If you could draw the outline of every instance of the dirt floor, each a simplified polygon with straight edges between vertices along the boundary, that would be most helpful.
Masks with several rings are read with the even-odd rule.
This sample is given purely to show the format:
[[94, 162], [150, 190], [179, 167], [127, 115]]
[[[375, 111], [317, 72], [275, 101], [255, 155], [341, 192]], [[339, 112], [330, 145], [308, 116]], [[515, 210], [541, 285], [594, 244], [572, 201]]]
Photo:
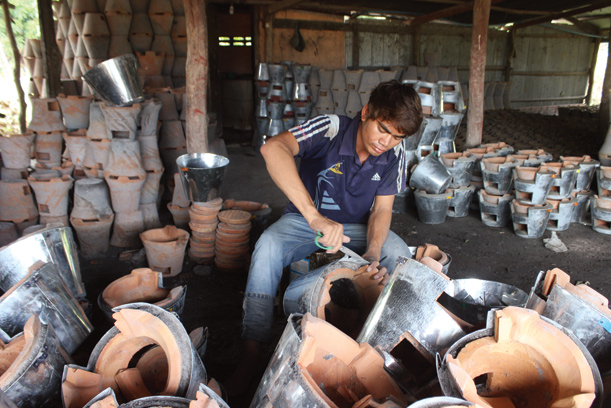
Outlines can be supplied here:
[[[609, 269], [611, 237], [594, 232], [589, 226], [572, 224], [569, 230], [557, 234], [568, 248], [568, 252], [557, 254], [545, 248], [541, 239], [525, 239], [517, 237], [510, 226], [503, 228], [490, 228], [482, 223], [478, 212], [473, 211], [465, 218], [448, 218], [445, 223], [438, 225], [425, 225], [418, 220], [415, 207], [408, 206], [405, 213], [398, 213], [393, 216], [392, 229], [411, 246], [433, 243], [452, 256], [452, 261], [448, 275], [452, 278], [479, 278], [508, 283], [529, 292], [539, 271], [558, 267], [571, 274], [573, 281], [588, 281], [592, 287], [608, 298], [611, 294], [611, 284], [608, 277]], [[166, 286], [187, 285], [187, 301], [182, 320], [188, 331], [200, 326], [208, 326], [210, 334], [205, 364], [209, 376], [224, 381], [239, 360], [241, 316], [241, 303], [247, 275], [247, 271], [221, 272], [213, 268], [197, 275], [193, 270], [193, 263], [187, 261], [181, 274], [165, 281]], [[599, 147], [597, 136], [597, 113], [586, 109], [562, 109], [559, 116], [546, 116], [515, 111], [499, 111], [485, 112], [484, 142], [505, 141], [516, 149], [541, 148], [553, 154], [556, 160], [560, 155], [573, 156], [588, 154], [595, 157]], [[251, 133], [225, 133], [230, 162], [227, 168], [222, 190], [222, 197], [248, 200], [268, 203], [273, 209], [271, 220], [278, 219], [287, 200], [268, 176], [262, 158], [250, 145]], [[81, 260], [81, 268], [90, 301], [95, 304], [98, 294], [107, 284], [137, 267], [145, 266], [144, 260], [118, 261], [120, 250], [114, 249], [103, 258], [91, 260]], [[85, 365], [92, 348], [111, 325], [94, 305], [93, 316], [94, 332], [73, 357], [78, 364]], [[278, 312], [276, 320], [276, 339], [267, 346], [270, 355], [287, 319]], [[232, 408], [247, 407], [256, 387], [254, 384], [250, 393], [242, 398], [228, 401]], [[459, 152], [464, 144], [465, 125], [460, 130], [457, 145]], [[162, 218], [169, 222], [168, 214], [162, 213]]]

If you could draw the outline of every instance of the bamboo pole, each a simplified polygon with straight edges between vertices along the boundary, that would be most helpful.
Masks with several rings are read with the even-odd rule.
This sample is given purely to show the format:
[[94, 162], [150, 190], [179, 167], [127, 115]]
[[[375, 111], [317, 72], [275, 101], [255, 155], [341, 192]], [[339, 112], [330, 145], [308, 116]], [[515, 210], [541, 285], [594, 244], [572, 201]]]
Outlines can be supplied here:
[[467, 127], [466, 146], [471, 147], [478, 146], [482, 140], [484, 111], [484, 89], [487, 39], [489, 17], [491, 4], [491, 0], [476, 0], [474, 5], [473, 12], [472, 42], [471, 46], [470, 57], [469, 94], [469, 105]]
[[15, 85], [18, 95], [20, 108], [19, 115], [19, 122], [20, 132], [23, 134], [26, 130], [26, 105], [24, 92], [21, 86], [20, 81], [21, 57], [12, 28], [9, 4], [7, 0], [1, 0], [4, 15], [4, 19], [6, 30], [12, 49], [14, 61], [14, 68], [13, 73]]
[[204, 153], [209, 151], [208, 142], [208, 126], [207, 103], [208, 81], [208, 40], [206, 10], [206, 2], [202, 0], [184, 0], [185, 16], [188, 42], [186, 68], [186, 100], [187, 104], [186, 123], [186, 137], [188, 153]]

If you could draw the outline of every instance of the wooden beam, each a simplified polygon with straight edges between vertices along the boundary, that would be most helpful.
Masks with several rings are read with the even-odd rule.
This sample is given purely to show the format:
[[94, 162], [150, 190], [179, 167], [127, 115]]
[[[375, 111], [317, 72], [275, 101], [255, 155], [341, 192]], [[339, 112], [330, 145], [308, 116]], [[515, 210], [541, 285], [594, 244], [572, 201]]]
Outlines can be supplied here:
[[270, 14], [274, 14], [275, 12], [283, 10], [291, 7], [303, 2], [304, 0], [282, 0], [271, 4], [268, 8], [267, 13]]
[[469, 92], [469, 101], [466, 143], [466, 147], [474, 147], [480, 145], [482, 140], [484, 112], [484, 90], [486, 58], [487, 39], [491, 0], [476, 0], [473, 9], [472, 44], [471, 42], [470, 59]]
[[41, 97], [46, 98], [55, 98], [61, 91], [61, 82], [60, 78], [62, 58], [55, 40], [55, 30], [51, 0], [38, 0], [38, 10], [41, 35], [41, 43], [43, 58], [45, 85]]
[[527, 20], [517, 24], [512, 25], [515, 28], [523, 28], [531, 26], [549, 22], [558, 19], [565, 18], [592, 11], [611, 6], [611, 0], [602, 0], [604, 1], [599, 1], [590, 5], [566, 11], [565, 12], [549, 14], [545, 16], [538, 18]]
[[508, 34], [507, 41], [507, 45], [506, 64], [505, 68], [504, 79], [506, 82], [510, 82], [512, 77], [513, 65], [513, 60], [515, 56], [516, 52], [515, 46], [516, 40], [516, 29], [511, 29]]
[[265, 43], [265, 61], [268, 63], [273, 63], [273, 34], [274, 22], [273, 15], [267, 13], [265, 20], [265, 32], [266, 36]]
[[208, 126], [207, 103], [208, 81], [208, 39], [206, 9], [206, 2], [202, 0], [184, 0], [184, 4], [187, 35], [186, 88], [187, 111], [186, 116], [186, 137], [188, 153], [204, 153], [209, 151], [208, 142]]
[[595, 68], [597, 63], [597, 59], [600, 46], [602, 39], [599, 37], [595, 39], [590, 62], [590, 65], [588, 77], [588, 89], [586, 95], [586, 101], [587, 105], [591, 105], [592, 101], [592, 93], [594, 84], [594, 80]]
[[26, 132], [26, 105], [24, 92], [20, 82], [20, 76], [21, 56], [16, 41], [12, 26], [10, 11], [14, 6], [9, 4], [7, 0], [3, 0], [2, 3], [3, 14], [4, 14], [5, 29], [10, 42], [14, 60], [14, 67], [13, 74], [16, 90], [17, 90], [20, 107], [18, 122], [19, 120], [20, 131], [22, 134]]
[[599, 36], [601, 35], [599, 28], [593, 24], [581, 21], [575, 17], [566, 17], [566, 21], [567, 20], [573, 24], [574, 26], [578, 28], [585, 33], [588, 34]]
[[[471, 1], [466, 3], [465, 3], [440, 10], [433, 12], [423, 16], [420, 16], [406, 22], [409, 26], [415, 26], [423, 24], [432, 21], [449, 17], [469, 11], [473, 10], [475, 2]], [[504, 0], [491, 0], [490, 4], [497, 3]]]

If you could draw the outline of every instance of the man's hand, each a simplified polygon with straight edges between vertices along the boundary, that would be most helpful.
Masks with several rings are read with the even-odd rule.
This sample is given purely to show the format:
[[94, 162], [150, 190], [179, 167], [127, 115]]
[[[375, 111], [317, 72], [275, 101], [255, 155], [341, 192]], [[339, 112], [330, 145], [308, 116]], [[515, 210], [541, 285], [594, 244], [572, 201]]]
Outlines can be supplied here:
[[349, 242], [351, 239], [343, 234], [343, 225], [320, 215], [309, 222], [309, 227], [316, 232], [321, 232], [323, 236], [318, 240], [319, 244], [328, 247], [333, 247], [325, 252], [329, 253], [336, 253], [341, 247], [345, 243]]
[[376, 280], [382, 279], [381, 284], [385, 286], [389, 278], [389, 275], [386, 268], [380, 266], [380, 262], [370, 255], [364, 254], [362, 258], [371, 263], [367, 268], [367, 272], [371, 272], [375, 270], [378, 272], [372, 277]]

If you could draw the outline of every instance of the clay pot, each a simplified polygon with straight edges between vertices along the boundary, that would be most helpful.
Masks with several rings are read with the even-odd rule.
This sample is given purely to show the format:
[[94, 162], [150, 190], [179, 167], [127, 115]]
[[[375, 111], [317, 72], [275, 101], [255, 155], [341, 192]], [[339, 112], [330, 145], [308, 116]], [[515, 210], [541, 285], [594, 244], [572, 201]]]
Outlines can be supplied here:
[[85, 13], [98, 13], [98, 8], [96, 0], [72, 0], [71, 10], [72, 12], [72, 19], [77, 27], [79, 35], [82, 35], [82, 30], [84, 25]]
[[[140, 64], [138, 71], [138, 75], [142, 77], [157, 76], [161, 76], [165, 55], [162, 51], [160, 54], [153, 51], [148, 51], [145, 53], [137, 53], [137, 57]], [[148, 85], [149, 88], [155, 88], [155, 86]], [[145, 88], [147, 87], [145, 78]], [[163, 87], [163, 83], [162, 81], [161, 87]]]
[[515, 169], [517, 176], [518, 179], [523, 180], [531, 181], [535, 180], [536, 175], [540, 168], [530, 167], [517, 166]]
[[100, 107], [104, 116], [108, 139], [114, 139], [135, 140], [137, 128], [137, 120], [141, 110], [141, 104], [135, 104], [129, 107], [120, 107], [108, 106], [105, 104], [100, 104]]
[[144, 53], [150, 50], [153, 40], [153, 30], [148, 15], [143, 13], [134, 13], [133, 15], [128, 38], [134, 52]]
[[35, 205], [32, 192], [26, 180], [10, 180], [6, 181], [2, 180], [0, 183], [0, 197], [3, 197], [0, 201], [0, 221], [20, 221], [37, 219], [38, 211]]
[[159, 170], [154, 170], [146, 171], [146, 179], [141, 191], [140, 204], [147, 204], [156, 203], [158, 200], [160, 181], [163, 174], [163, 168]]
[[159, 147], [164, 148], [169, 148], [186, 147], [186, 141], [181, 121], [177, 120], [172, 120], [170, 121], [164, 121], [161, 128], [160, 133]]
[[140, 149], [142, 158], [142, 166], [145, 171], [158, 171], [163, 169], [163, 164], [162, 164], [159, 152], [156, 135], [149, 136], [139, 136], [138, 141], [140, 145]]
[[150, 0], [131, 0], [131, 4], [133, 12], [136, 13], [147, 13], [149, 8]]
[[174, 223], [174, 225], [180, 228], [184, 229], [188, 228], [189, 220], [190, 222], [189, 211], [189, 207], [181, 207], [168, 203], [167, 206], [168, 209], [172, 215]]
[[171, 32], [174, 15], [171, 2], [170, 0], [151, 0], [148, 11], [149, 18], [155, 35], [169, 35]]
[[56, 98], [61, 108], [65, 127], [68, 129], [86, 129], [89, 125], [90, 105], [93, 100], [93, 97], [69, 96], [65, 96], [61, 95]]
[[33, 133], [27, 133], [25, 134], [14, 134], [9, 137], [0, 137], [0, 152], [2, 156], [2, 163], [6, 168], [15, 169], [21, 169], [26, 168], [30, 165], [31, 149], [35, 136]]
[[180, 156], [187, 153], [186, 147], [178, 147], [176, 148], [160, 148], [160, 154], [164, 163], [164, 167], [171, 173], [175, 173], [179, 171], [177, 166], [176, 161]]
[[140, 150], [140, 143], [136, 140], [123, 140], [113, 139], [110, 144], [110, 151], [107, 163], [104, 170], [105, 175], [121, 176], [132, 177], [130, 176], [145, 177], [145, 172], [142, 166]]
[[28, 182], [34, 192], [38, 206], [39, 214], [48, 217], [58, 217], [67, 215], [68, 211], [68, 192], [74, 181], [72, 177], [68, 176], [60, 176], [38, 178], [35, 171], [28, 179]]
[[86, 129], [80, 129], [77, 131], [68, 133], [64, 132], [62, 134], [63, 138], [66, 143], [66, 151], [69, 158], [76, 167], [82, 168], [86, 153], [89, 140], [86, 137]]
[[2, 167], [0, 170], [0, 180], [6, 181], [11, 180], [19, 180], [23, 179], [23, 180], [27, 179], [29, 173], [27, 168], [17, 169], [13, 169]]
[[0, 247], [3, 247], [11, 243], [19, 238], [19, 235], [16, 228], [14, 223], [10, 222], [0, 222]]
[[62, 161], [62, 134], [58, 131], [53, 132], [37, 133], [35, 139], [35, 156], [38, 162], [48, 168], [60, 166]]
[[74, 198], [74, 206], [70, 215], [73, 218], [84, 220], [97, 220], [107, 218], [113, 214], [111, 206], [109, 191], [108, 187], [104, 180], [98, 179], [84, 179], [75, 181]]
[[141, 103], [142, 108], [140, 114], [138, 118], [138, 124], [140, 127], [140, 135], [146, 136], [155, 135], [157, 134], [158, 120], [160, 111], [162, 107], [161, 101], [155, 98], [151, 98]]
[[174, 50], [174, 55], [177, 57], [187, 57], [187, 42], [186, 21], [184, 16], [175, 15], [172, 27], [171, 34], [172, 43]]
[[52, 170], [55, 170], [59, 172], [61, 176], [67, 175], [68, 176], [72, 176], [74, 172], [75, 168], [74, 164], [69, 160], [64, 160], [61, 165], [61, 166], [52, 167]]
[[110, 59], [111, 58], [118, 57], [127, 54], [132, 53], [132, 48], [127, 35], [112, 35], [110, 38], [108, 55]]
[[89, 139], [89, 145], [93, 154], [98, 170], [104, 170], [107, 166], [110, 150], [111, 140], [107, 139]]
[[[117, 213], [134, 213], [138, 211], [140, 200], [141, 190], [146, 178], [146, 175], [134, 176], [118, 176], [110, 175], [105, 172], [105, 176], [104, 177], [109, 187], [113, 210]], [[140, 212], [140, 219], [142, 219], [142, 215]]]
[[85, 174], [87, 178], [96, 178], [103, 179], [103, 170], [99, 169], [98, 164], [95, 160], [95, 155], [94, 157], [93, 149], [89, 140], [86, 147], [86, 152], [82, 167]]
[[149, 230], [139, 234], [146, 251], [147, 260], [151, 269], [162, 272], [164, 276], [174, 276], [181, 272], [186, 246], [189, 238], [189, 234], [186, 230], [179, 229], [174, 226], [167, 226], [163, 228]]
[[93, 102], [90, 104], [89, 115], [89, 126], [87, 130], [87, 137], [90, 139], [94, 139], [98, 140], [103, 139], [108, 139], [108, 135], [105, 122], [104, 115], [102, 112], [100, 105], [103, 103], [99, 102]]
[[151, 45], [151, 50], [157, 53], [164, 53], [164, 60], [162, 68], [162, 75], [169, 76], [172, 72], [175, 56], [171, 38], [169, 35], [155, 35], [152, 46]]
[[129, 0], [107, 0], [104, 10], [108, 26], [109, 31], [112, 36], [123, 36], [127, 37], [129, 34], [129, 29], [132, 18], [132, 9]]
[[172, 199], [171, 205], [175, 206], [182, 207], [189, 207], [191, 203], [190, 199], [186, 191], [182, 182], [180, 173], [174, 173], [174, 187]]
[[141, 211], [143, 215], [144, 229], [146, 230], [163, 227], [160, 221], [157, 207], [157, 203], [147, 203], [145, 204], [140, 204], [139, 210]]
[[31, 98], [32, 108], [32, 119], [28, 125], [28, 129], [38, 132], [49, 132], [65, 130], [65, 127], [62, 121], [60, 106], [55, 98], [45, 99]]
[[142, 246], [138, 233], [139, 234], [144, 231], [144, 225], [143, 216], [141, 211], [134, 211], [136, 212], [124, 213], [116, 212], [110, 243], [111, 246], [125, 248], [138, 248]]
[[83, 30], [81, 36], [89, 58], [96, 59], [106, 59], [108, 55], [110, 40], [110, 32], [107, 24], [105, 15], [102, 13], [86, 13]]

